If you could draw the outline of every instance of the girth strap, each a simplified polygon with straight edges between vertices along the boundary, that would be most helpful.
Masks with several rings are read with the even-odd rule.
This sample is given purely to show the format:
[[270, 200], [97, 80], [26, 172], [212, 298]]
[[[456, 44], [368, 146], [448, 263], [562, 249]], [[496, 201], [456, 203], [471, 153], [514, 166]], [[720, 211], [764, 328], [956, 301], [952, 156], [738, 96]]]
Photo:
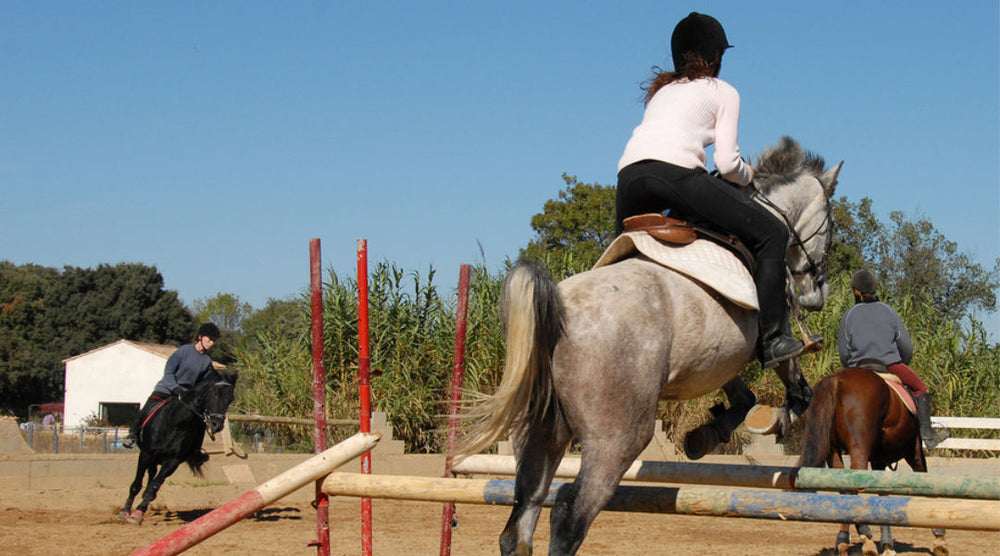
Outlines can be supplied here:
[[144, 428], [146, 425], [156, 412], [158, 412], [167, 402], [171, 398], [161, 398], [153, 396], [150, 396], [151, 399], [159, 400], [159, 402], [149, 413], [145, 418], [142, 423], [141, 428]]

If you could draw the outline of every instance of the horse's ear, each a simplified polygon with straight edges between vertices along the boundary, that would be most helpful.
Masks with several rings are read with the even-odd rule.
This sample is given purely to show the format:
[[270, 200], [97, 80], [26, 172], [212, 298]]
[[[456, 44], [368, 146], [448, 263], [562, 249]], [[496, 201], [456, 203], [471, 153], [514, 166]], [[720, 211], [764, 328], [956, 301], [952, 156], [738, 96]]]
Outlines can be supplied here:
[[842, 161], [834, 167], [824, 172], [819, 178], [823, 187], [826, 197], [830, 198], [833, 196], [835, 188], [838, 182], [839, 173], [843, 165], [843, 161]]

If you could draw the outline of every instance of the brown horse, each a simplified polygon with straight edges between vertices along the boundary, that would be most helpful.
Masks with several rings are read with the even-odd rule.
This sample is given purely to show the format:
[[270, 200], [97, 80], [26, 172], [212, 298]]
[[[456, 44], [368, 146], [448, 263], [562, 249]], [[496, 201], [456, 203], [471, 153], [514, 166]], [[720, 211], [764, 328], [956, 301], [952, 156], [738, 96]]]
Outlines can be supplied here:
[[[825, 464], [832, 468], [844, 468], [843, 452], [850, 456], [851, 469], [867, 469], [884, 470], [904, 458], [914, 472], [926, 472], [927, 468], [916, 417], [907, 408], [887, 383], [869, 368], [846, 368], [822, 379], [814, 387], [814, 398], [803, 416], [805, 424], [802, 453], [797, 465], [808, 467], [821, 467]], [[863, 553], [867, 556], [878, 555], [870, 527], [866, 524], [854, 524], [863, 542]], [[882, 526], [879, 543], [883, 550], [883, 556], [896, 554], [889, 526]], [[846, 555], [850, 543], [849, 524], [843, 524], [836, 540], [838, 554]], [[945, 530], [935, 529], [934, 555], [948, 555], [944, 540]]]

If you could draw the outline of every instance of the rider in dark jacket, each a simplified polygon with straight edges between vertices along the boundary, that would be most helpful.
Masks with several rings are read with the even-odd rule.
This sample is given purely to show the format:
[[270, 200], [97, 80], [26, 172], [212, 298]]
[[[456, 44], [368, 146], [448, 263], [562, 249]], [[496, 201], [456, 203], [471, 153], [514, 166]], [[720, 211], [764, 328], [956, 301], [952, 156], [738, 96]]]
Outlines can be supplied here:
[[949, 436], [947, 429], [938, 434], [930, 425], [930, 400], [927, 386], [908, 365], [912, 357], [913, 349], [909, 333], [896, 312], [876, 296], [877, 278], [870, 270], [862, 269], [852, 274], [851, 283], [856, 303], [843, 314], [838, 335], [838, 351], [843, 367], [858, 367], [872, 364], [883, 367], [900, 378], [903, 384], [910, 388], [913, 392], [916, 405], [921, 437], [929, 451], [934, 448]]
[[208, 353], [221, 334], [219, 328], [211, 322], [200, 325], [195, 342], [180, 347], [169, 357], [166, 363], [163, 376], [154, 388], [152, 393], [131, 423], [128, 436], [121, 442], [125, 448], [132, 448], [145, 419], [156, 406], [172, 396], [180, 397], [189, 390], [212, 369], [213, 362]]

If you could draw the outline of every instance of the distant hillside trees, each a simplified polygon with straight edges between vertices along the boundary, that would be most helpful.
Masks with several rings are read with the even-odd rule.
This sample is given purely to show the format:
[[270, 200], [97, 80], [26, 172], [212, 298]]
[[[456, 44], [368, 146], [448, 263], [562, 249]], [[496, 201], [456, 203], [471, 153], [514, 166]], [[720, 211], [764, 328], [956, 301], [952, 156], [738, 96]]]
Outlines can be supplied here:
[[156, 268], [138, 263], [102, 264], [95, 268], [66, 267], [61, 270], [30, 264], [18, 265], [0, 260], [0, 411], [24, 413], [28, 404], [62, 399], [64, 375], [62, 360], [121, 339], [178, 345], [190, 340], [196, 327], [195, 320], [174, 291], [165, 290], [163, 278]]

